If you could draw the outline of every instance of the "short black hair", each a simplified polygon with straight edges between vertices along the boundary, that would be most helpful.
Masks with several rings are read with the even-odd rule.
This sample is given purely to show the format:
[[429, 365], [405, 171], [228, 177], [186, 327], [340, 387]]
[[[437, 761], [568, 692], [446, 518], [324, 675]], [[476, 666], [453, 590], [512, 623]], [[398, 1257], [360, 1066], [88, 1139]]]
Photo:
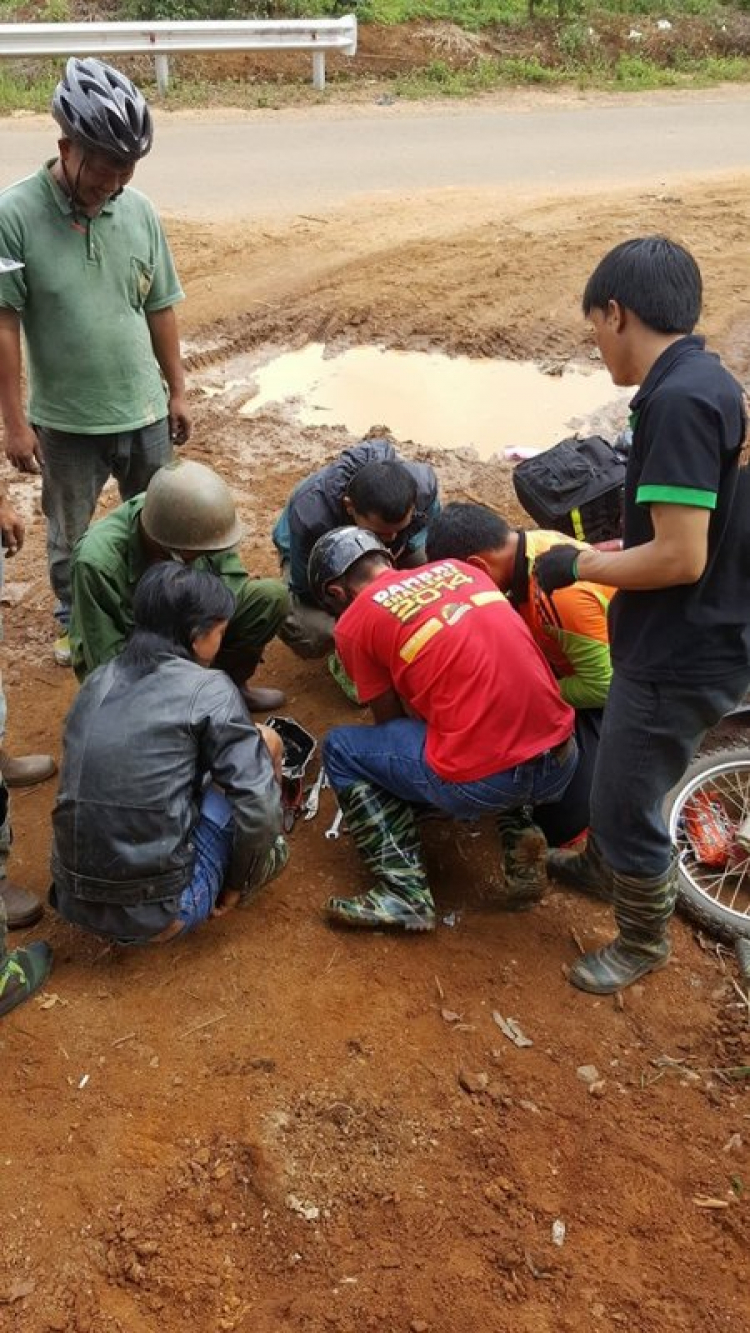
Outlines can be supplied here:
[[429, 561], [452, 558], [465, 560], [484, 551], [501, 549], [506, 545], [511, 529], [506, 520], [489, 508], [475, 503], [451, 502], [428, 523], [426, 538], [426, 554]]
[[136, 668], [138, 675], [150, 671], [163, 657], [174, 656], [191, 659], [194, 638], [209, 631], [217, 624], [231, 619], [236, 605], [234, 594], [218, 576], [209, 571], [200, 571], [176, 561], [164, 561], [151, 566], [140, 579], [133, 598], [134, 629], [121, 657], [122, 665]]
[[349, 568], [339, 580], [333, 579], [332, 583], [337, 581], [347, 586], [360, 586], [362, 582], [369, 581], [377, 574], [381, 573], [387, 568], [393, 568], [393, 563], [386, 551], [370, 551], [359, 557]]
[[609, 251], [597, 266], [587, 282], [582, 301], [583, 313], [587, 318], [594, 309], [605, 311], [611, 299], [631, 311], [650, 329], [665, 334], [689, 334], [700, 318], [702, 299], [702, 280], [700, 270], [693, 256], [681, 245], [662, 236], [650, 236], [626, 241]]
[[414, 505], [417, 497], [417, 483], [405, 463], [395, 460], [366, 462], [355, 474], [347, 488], [346, 494], [353, 506], [356, 513], [363, 516], [374, 514], [386, 522], [401, 522]]

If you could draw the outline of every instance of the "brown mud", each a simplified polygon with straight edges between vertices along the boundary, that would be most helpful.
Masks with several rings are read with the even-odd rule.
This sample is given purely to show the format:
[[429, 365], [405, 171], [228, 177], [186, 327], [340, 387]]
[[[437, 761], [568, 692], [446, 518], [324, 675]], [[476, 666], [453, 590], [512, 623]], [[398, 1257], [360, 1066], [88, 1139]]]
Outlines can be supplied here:
[[[55, 946], [55, 967], [44, 995], [2, 1023], [0, 1327], [30, 1333], [261, 1333], [378, 1330], [382, 1333], [582, 1333], [618, 1327], [629, 1333], [698, 1333], [746, 1326], [750, 1108], [746, 1080], [729, 1072], [750, 1064], [750, 1026], [730, 981], [733, 961], [678, 921], [671, 966], [614, 1002], [572, 991], [563, 974], [580, 947], [607, 939], [609, 911], [557, 892], [529, 916], [503, 915], [492, 904], [497, 871], [491, 829], [477, 841], [447, 824], [427, 828], [427, 856], [443, 922], [433, 938], [403, 939], [336, 933], [319, 916], [325, 896], [365, 882], [349, 839], [324, 840], [333, 805], [325, 794], [317, 821], [296, 827], [290, 867], [258, 903], [162, 950], [127, 952], [81, 936], [49, 915], [34, 933]], [[222, 377], [222, 358], [325, 340], [334, 348], [362, 343], [567, 362], [592, 352], [577, 300], [592, 262], [608, 245], [629, 234], [664, 229], [696, 250], [707, 282], [704, 330], [737, 374], [748, 377], [750, 352], [746, 267], [749, 184], [738, 178], [648, 194], [513, 199], [454, 194], [305, 219], [275, 229], [204, 228], [174, 219], [169, 228], [188, 296], [182, 319], [188, 341], [196, 432], [187, 452], [217, 467], [232, 483], [249, 530], [243, 553], [252, 573], [274, 572], [269, 526], [294, 482], [349, 441], [344, 429], [299, 428], [282, 410], [242, 419]], [[17, 480], [11, 490], [30, 518], [27, 547], [7, 568], [4, 658], [13, 751], [55, 750], [74, 682], [51, 662], [52, 622], [36, 481]], [[285, 687], [288, 712], [321, 736], [333, 722], [364, 720], [344, 702], [326, 672], [271, 646], [263, 678]], [[45, 893], [53, 785], [13, 795], [15, 878]], [[446, 496], [479, 493], [520, 521], [505, 462], [434, 453]], [[514, 1017], [534, 1045], [517, 1049], [492, 1018]], [[423, 441], [401, 441], [409, 456], [432, 457]], [[596, 1065], [593, 1091], [576, 1071]]]

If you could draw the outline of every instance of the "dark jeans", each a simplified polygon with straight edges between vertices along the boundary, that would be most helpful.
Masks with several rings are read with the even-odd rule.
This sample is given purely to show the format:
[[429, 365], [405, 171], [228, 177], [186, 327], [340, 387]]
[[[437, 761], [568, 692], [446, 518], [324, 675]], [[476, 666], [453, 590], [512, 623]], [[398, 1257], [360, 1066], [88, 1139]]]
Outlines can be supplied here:
[[706, 732], [743, 698], [750, 684], [750, 668], [744, 668], [714, 683], [681, 685], [634, 681], [615, 671], [605, 709], [591, 795], [591, 831], [607, 864], [616, 872], [636, 878], [654, 878], [667, 873], [673, 852], [663, 813], [664, 798], [686, 771]]
[[550, 847], [559, 847], [572, 841], [589, 829], [591, 790], [597, 755], [603, 714], [601, 709], [582, 709], [576, 711], [575, 735], [579, 752], [576, 770], [561, 799], [553, 804], [536, 805], [533, 814], [534, 820], [542, 828]]
[[484, 814], [515, 809], [542, 801], [555, 801], [561, 797], [576, 767], [576, 746], [571, 744], [560, 758], [551, 750], [526, 762], [479, 780], [467, 782], [453, 782], [444, 780], [430, 768], [424, 756], [426, 725], [415, 719], [400, 718], [380, 725], [344, 726], [332, 728], [323, 745], [323, 759], [333, 790], [340, 791], [364, 780], [410, 803], [434, 806], [449, 815], [460, 818], [475, 818]]
[[121, 499], [125, 501], [144, 491], [155, 471], [173, 457], [168, 422], [166, 418], [133, 431], [98, 435], [80, 435], [34, 426], [42, 448], [42, 508], [47, 521], [47, 550], [50, 581], [59, 604], [54, 613], [64, 631], [68, 628], [71, 607], [70, 558], [74, 546], [87, 529], [102, 491], [110, 475], [116, 479]]

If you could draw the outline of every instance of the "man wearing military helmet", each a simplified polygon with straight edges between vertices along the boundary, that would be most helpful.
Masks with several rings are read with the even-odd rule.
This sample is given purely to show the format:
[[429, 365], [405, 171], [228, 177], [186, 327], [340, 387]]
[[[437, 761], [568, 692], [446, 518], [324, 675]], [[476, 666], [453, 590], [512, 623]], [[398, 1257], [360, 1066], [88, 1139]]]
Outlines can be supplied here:
[[[138, 161], [152, 149], [153, 118], [141, 92], [120, 72], [96, 59], [71, 58], [53, 96], [52, 113], [59, 127], [58, 156], [0, 194], [0, 250], [26, 267], [0, 275], [0, 397], [8, 461], [21, 472], [43, 471], [42, 505], [47, 521], [48, 562], [60, 635], [55, 645], [55, 660], [69, 665], [70, 557], [74, 544], [85, 530], [108, 477], [115, 476], [123, 501], [143, 491], [154, 472], [172, 457], [172, 444], [187, 441], [190, 427], [174, 306], [183, 296], [164, 233], [151, 202], [128, 186]], [[21, 395], [21, 330], [24, 335], [29, 385], [28, 406]]]
[[91, 525], [75, 549], [72, 562], [72, 614], [70, 636], [73, 667], [80, 681], [120, 652], [133, 628], [133, 596], [140, 577], [151, 564], [166, 560], [180, 561], [217, 574], [234, 594], [236, 605], [214, 666], [224, 669], [238, 685], [252, 710], [270, 712], [283, 703], [280, 691], [248, 685], [248, 679], [255, 672], [266, 644], [276, 634], [288, 612], [287, 588], [280, 579], [250, 579], [235, 549], [243, 534], [229, 486], [214, 471], [198, 462], [187, 460], [166, 465], [155, 474], [146, 490]]

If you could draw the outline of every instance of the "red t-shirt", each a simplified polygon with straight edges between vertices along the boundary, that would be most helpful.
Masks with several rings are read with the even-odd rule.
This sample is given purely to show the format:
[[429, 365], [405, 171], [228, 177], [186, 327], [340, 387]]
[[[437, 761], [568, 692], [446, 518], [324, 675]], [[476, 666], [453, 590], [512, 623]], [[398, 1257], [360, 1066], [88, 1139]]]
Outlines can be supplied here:
[[345, 668], [355, 682], [362, 702], [368, 703], [392, 688], [427, 725], [426, 760], [436, 774], [455, 783], [477, 780], [529, 760], [566, 739], [573, 730], [574, 712], [562, 699], [556, 681], [522, 620], [487, 575], [459, 560], [443, 560], [408, 571], [387, 570], [362, 591], [336, 624], [335, 643]]

